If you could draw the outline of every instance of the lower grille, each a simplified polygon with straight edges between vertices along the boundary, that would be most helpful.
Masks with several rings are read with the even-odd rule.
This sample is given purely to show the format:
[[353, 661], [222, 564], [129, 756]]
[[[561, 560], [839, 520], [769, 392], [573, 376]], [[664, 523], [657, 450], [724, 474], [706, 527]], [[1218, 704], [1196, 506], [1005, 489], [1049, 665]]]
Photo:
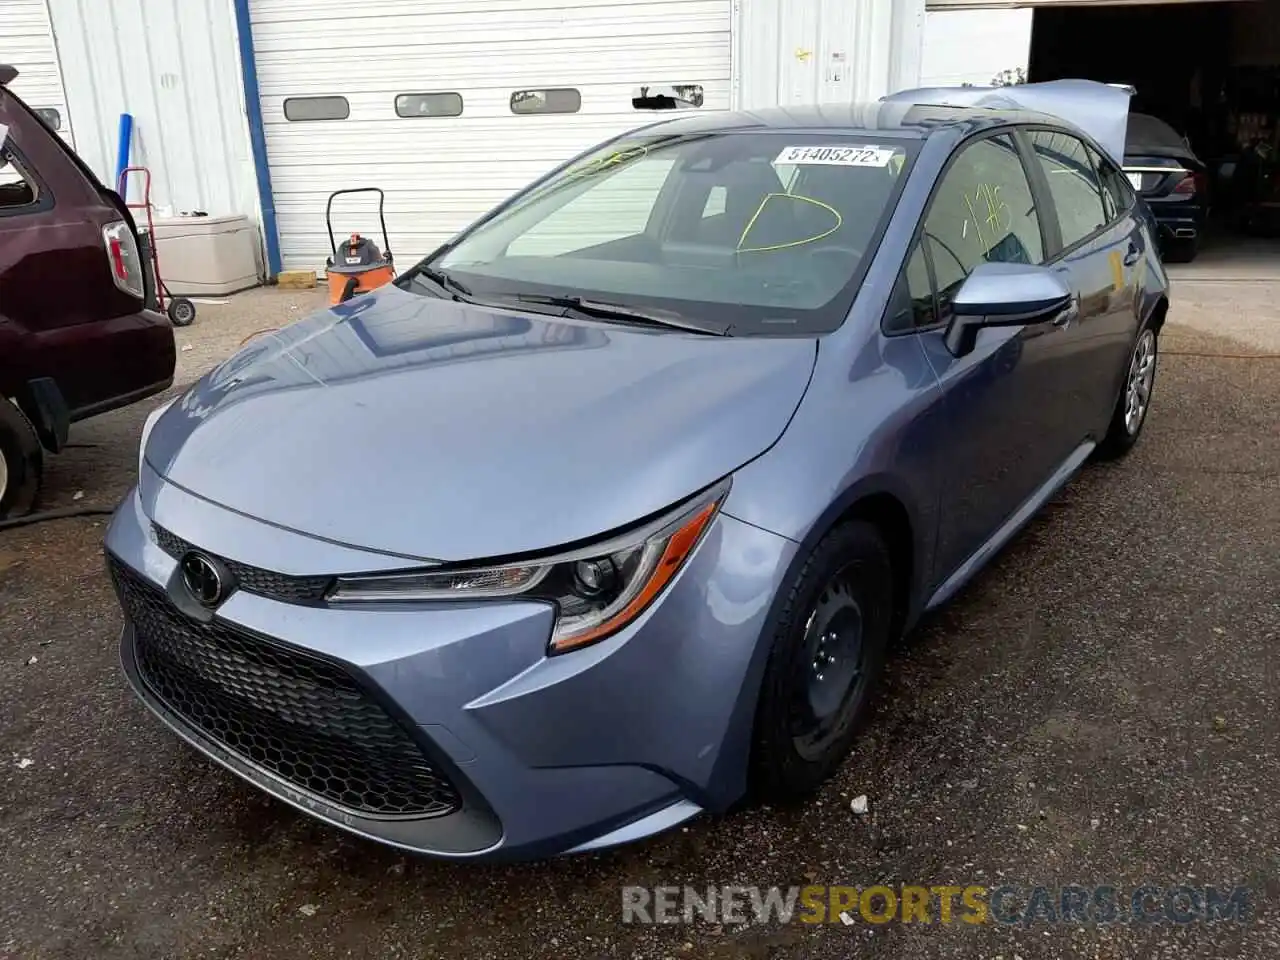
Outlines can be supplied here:
[[462, 803], [454, 785], [428, 760], [403, 727], [385, 712], [344, 670], [335, 665], [217, 621], [200, 624], [178, 611], [160, 590], [111, 557], [108, 566], [134, 631], [137, 667], [148, 690], [183, 721], [237, 755], [304, 791], [353, 812], [382, 817], [437, 817], [457, 811]]

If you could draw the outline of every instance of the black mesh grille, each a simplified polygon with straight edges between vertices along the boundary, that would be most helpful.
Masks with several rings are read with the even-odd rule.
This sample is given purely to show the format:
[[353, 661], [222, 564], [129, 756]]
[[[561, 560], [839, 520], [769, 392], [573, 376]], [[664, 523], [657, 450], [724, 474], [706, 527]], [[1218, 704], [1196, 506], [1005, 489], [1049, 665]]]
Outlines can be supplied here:
[[[322, 600], [334, 578], [323, 576], [292, 576], [282, 574], [223, 558], [219, 558], [234, 577], [238, 588], [247, 592], [289, 603], [316, 602]], [[156, 541], [165, 552], [176, 559], [197, 548], [159, 525], [153, 524]]]
[[339, 667], [219, 622], [199, 623], [179, 612], [159, 590], [110, 557], [111, 573], [135, 633], [136, 660], [141, 677], [151, 692], [180, 718], [226, 748], [303, 790], [350, 810], [379, 816], [434, 817], [454, 812], [461, 804], [456, 788], [428, 760], [406, 732]]

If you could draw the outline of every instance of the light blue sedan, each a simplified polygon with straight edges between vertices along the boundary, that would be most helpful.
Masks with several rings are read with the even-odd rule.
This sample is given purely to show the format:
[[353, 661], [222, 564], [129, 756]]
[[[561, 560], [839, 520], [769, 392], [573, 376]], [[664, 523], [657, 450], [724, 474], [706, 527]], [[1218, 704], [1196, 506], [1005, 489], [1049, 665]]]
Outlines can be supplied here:
[[117, 511], [105, 540], [110, 571], [126, 615], [121, 661], [141, 701], [187, 742], [263, 790], [338, 827], [405, 849], [448, 858], [538, 857], [617, 845], [730, 806], [749, 793], [782, 800], [814, 793], [853, 747], [890, 642], [959, 589], [1089, 458], [1123, 456], [1138, 439], [1149, 408], [1168, 290], [1149, 219], [1105, 140], [1127, 108], [1092, 128], [1022, 109], [924, 104], [909, 97], [865, 106], [676, 116], [604, 144], [536, 182], [389, 285], [255, 340], [146, 421], [137, 487]]

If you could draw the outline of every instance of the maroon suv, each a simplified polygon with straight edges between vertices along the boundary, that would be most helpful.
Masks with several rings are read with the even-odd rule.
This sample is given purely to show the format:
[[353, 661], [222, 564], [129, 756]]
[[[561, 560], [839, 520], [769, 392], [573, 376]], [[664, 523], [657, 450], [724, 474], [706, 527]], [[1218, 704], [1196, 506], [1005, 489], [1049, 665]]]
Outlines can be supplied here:
[[162, 392], [174, 381], [175, 347], [172, 325], [164, 315], [144, 307], [151, 280], [141, 256], [135, 222], [120, 197], [105, 187], [53, 131], [7, 87], [17, 70], [0, 64], [0, 520], [30, 510], [39, 486], [44, 452], [56, 453], [65, 445], [70, 423]]

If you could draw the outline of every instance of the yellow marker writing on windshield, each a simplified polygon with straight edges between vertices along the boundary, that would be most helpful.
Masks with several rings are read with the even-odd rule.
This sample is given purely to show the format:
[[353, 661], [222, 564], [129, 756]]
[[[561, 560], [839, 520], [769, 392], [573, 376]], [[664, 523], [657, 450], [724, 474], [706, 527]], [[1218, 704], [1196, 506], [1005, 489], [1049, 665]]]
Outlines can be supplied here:
[[[830, 205], [814, 199], [794, 194], [782, 193], [770, 193], [765, 196], [755, 212], [748, 222], [739, 239], [735, 252], [767, 252], [797, 247], [820, 240], [836, 232], [842, 225], [843, 219], [839, 211]], [[786, 243], [757, 247], [744, 247], [743, 243], [770, 200], [777, 198], [812, 204], [830, 212], [835, 218], [835, 223], [831, 228], [817, 235]]]

